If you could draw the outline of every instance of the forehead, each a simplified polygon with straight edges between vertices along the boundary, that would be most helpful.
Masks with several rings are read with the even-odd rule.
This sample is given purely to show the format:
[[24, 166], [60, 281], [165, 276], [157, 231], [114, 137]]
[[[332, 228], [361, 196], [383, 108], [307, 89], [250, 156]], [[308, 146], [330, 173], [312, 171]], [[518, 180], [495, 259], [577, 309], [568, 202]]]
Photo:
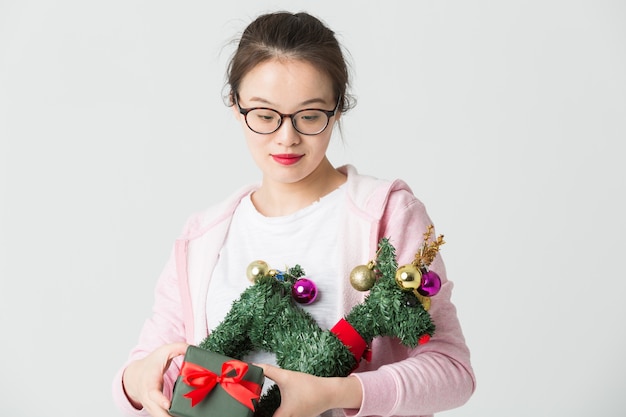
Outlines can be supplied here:
[[262, 62], [255, 66], [243, 77], [239, 93], [242, 100], [250, 100], [264, 102], [268, 104], [278, 104], [293, 105], [314, 100], [329, 104], [334, 103], [334, 98], [332, 82], [329, 76], [307, 61], [284, 58], [278, 58]]

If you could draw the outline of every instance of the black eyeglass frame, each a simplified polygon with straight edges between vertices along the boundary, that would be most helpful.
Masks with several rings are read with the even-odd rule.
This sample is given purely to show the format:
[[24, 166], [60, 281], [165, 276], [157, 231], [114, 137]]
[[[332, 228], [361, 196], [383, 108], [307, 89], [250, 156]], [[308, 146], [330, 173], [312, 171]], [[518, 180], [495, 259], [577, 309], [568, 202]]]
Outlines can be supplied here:
[[[239, 111], [244, 117], [246, 124], [250, 130], [258, 134], [266, 135], [274, 133], [279, 130], [283, 123], [284, 118], [289, 117], [295, 130], [302, 135], [311, 136], [319, 135], [327, 128], [330, 123], [330, 118], [336, 115], [341, 101], [341, 96], [338, 100], [334, 110], [329, 111], [327, 110], [315, 108], [310, 108], [302, 109], [290, 114], [283, 114], [272, 108], [264, 107], [242, 108], [238, 101], [238, 94], [234, 94], [235, 103], [237, 106]], [[279, 115], [280, 117], [278, 124], [274, 130], [270, 132], [259, 132], [253, 129], [249, 124], [247, 119], [248, 113], [255, 110], [267, 110], [272, 111]], [[316, 133], [305, 133], [299, 130], [293, 116], [305, 111], [319, 111], [325, 114], [327, 117], [326, 123], [323, 128]]]

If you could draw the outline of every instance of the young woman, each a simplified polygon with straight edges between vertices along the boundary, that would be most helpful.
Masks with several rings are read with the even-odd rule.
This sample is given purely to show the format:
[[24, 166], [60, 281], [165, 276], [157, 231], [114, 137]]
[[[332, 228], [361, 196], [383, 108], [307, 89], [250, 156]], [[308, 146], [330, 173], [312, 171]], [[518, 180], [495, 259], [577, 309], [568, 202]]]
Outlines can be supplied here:
[[[153, 316], [145, 323], [138, 344], [112, 384], [117, 406], [129, 415], [168, 416], [171, 394], [187, 344], [198, 344], [224, 318], [232, 303], [249, 284], [245, 271], [252, 260], [263, 259], [271, 266], [301, 265], [323, 295], [313, 304], [305, 306], [323, 328], [331, 327], [365, 296], [349, 285], [350, 269], [374, 258], [379, 238], [388, 236], [395, 247], [399, 265], [411, 262], [421, 243], [423, 233], [431, 222], [424, 207], [404, 181], [386, 181], [359, 174], [353, 166], [334, 167], [325, 155], [332, 133], [342, 114], [351, 107], [347, 66], [333, 32], [311, 14], [280, 12], [259, 16], [244, 32], [227, 71], [233, 116], [240, 122], [251, 154], [262, 173], [261, 183], [236, 191], [231, 198], [190, 219], [176, 243], [171, 259], [158, 282]], [[423, 416], [462, 405], [472, 394], [475, 382], [468, 350], [450, 297], [453, 284], [447, 279], [440, 255], [430, 267], [440, 275], [443, 284], [429, 311], [437, 331], [429, 343], [410, 350], [388, 338], [376, 338], [372, 345], [373, 361], [364, 362], [349, 377], [323, 378], [277, 368], [271, 354], [257, 351], [245, 360], [263, 364], [265, 375], [280, 387], [283, 401], [275, 416], [351, 415], [356, 416]]]

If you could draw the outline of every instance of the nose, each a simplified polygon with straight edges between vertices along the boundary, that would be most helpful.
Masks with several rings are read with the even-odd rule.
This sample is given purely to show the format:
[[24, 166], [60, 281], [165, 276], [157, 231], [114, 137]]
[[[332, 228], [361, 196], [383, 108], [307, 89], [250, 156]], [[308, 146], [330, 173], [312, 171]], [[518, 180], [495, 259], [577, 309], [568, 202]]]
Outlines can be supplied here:
[[293, 146], [299, 143], [301, 139], [299, 134], [295, 128], [294, 128], [292, 120], [290, 116], [286, 116], [288, 117], [283, 117], [283, 121], [276, 132], [274, 132], [275, 138], [276, 141], [283, 146], [288, 147]]

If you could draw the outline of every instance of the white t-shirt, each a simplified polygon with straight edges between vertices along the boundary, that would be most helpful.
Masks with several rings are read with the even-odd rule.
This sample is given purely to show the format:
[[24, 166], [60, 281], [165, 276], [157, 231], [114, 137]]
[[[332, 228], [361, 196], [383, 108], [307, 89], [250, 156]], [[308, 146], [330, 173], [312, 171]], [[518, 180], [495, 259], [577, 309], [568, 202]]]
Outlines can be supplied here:
[[[207, 319], [209, 331], [214, 329], [224, 318], [230, 309], [234, 300], [251, 284], [246, 275], [246, 269], [252, 261], [263, 260], [273, 269], [284, 270], [299, 264], [305, 272], [305, 277], [313, 281], [318, 289], [317, 299], [310, 305], [300, 305], [312, 315], [323, 329], [331, 328], [339, 319], [339, 293], [336, 289], [344, 277], [338, 276], [337, 264], [338, 250], [338, 233], [340, 217], [345, 199], [345, 188], [340, 187], [311, 205], [287, 216], [265, 217], [256, 210], [249, 195], [243, 199], [235, 211], [225, 243], [222, 249], [211, 280], [207, 297]], [[251, 362], [276, 364], [274, 353], [258, 351], [246, 356], [245, 360]]]

